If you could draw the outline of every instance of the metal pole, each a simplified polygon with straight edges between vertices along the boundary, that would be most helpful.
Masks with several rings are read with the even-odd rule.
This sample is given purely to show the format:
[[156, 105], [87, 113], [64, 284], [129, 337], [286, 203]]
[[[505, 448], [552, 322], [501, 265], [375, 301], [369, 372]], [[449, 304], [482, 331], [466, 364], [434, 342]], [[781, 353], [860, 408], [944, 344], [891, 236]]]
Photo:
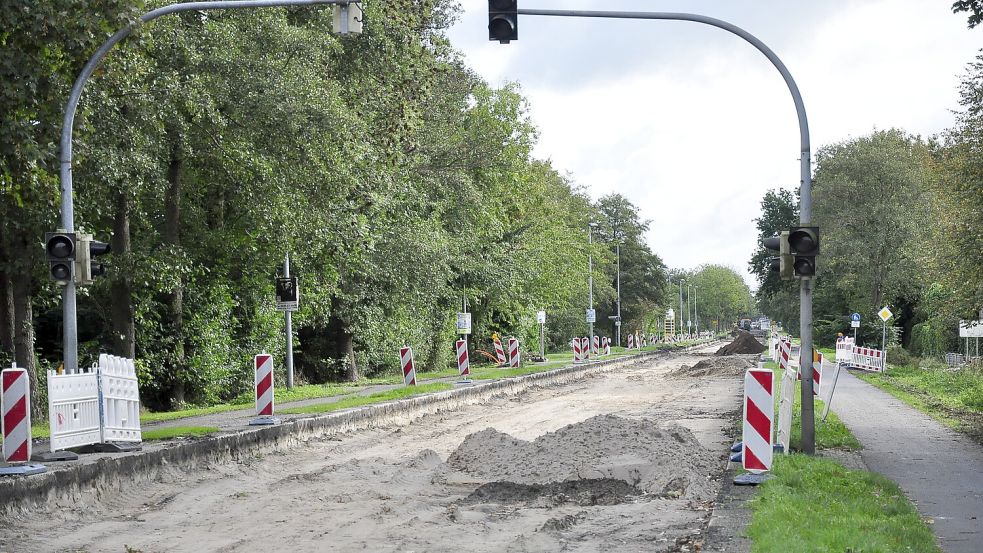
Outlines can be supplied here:
[[682, 287], [683, 283], [686, 282], [682, 278], [679, 283], [679, 298], [680, 302], [679, 319], [680, 324], [678, 325], [679, 327], [676, 331], [677, 335], [681, 334], [681, 330], [682, 326], [681, 321], [684, 311], [683, 312]]
[[692, 285], [688, 283], [687, 286], [686, 304], [687, 306], [687, 331], [688, 337], [692, 338], [692, 323], [691, 298]]
[[[234, 9], [341, 4], [360, 3], [354, 0], [232, 0], [179, 3], [152, 10], [140, 16], [139, 20], [119, 30], [102, 44], [88, 61], [75, 81], [66, 106], [60, 143], [60, 189], [61, 193], [60, 210], [61, 227], [68, 232], [74, 232], [74, 214], [72, 168], [72, 143], [74, 119], [84, 86], [102, 60], [115, 45], [130, 35], [133, 30], [161, 16], [188, 11], [221, 10]], [[70, 374], [78, 371], [76, 291], [74, 282], [70, 281], [63, 290], [63, 323], [64, 369]]]
[[616, 278], [617, 294], [617, 315], [616, 324], [617, 339], [616, 346], [621, 347], [620, 337], [621, 327], [621, 306], [620, 283], [620, 241], [616, 244], [617, 266]]
[[[588, 223], [588, 233], [589, 241], [588, 260], [589, 264], [588, 273], [589, 295], [589, 309], [593, 310], [594, 306], [593, 302], [592, 265], [592, 225]], [[589, 322], [589, 337], [588, 350], [593, 355], [594, 326], [594, 322]]]
[[[285, 310], [286, 353], [287, 385], [288, 389], [293, 387], [294, 367], [293, 363], [292, 338], [292, 312], [289, 310]], [[289, 252], [285, 256], [283, 268], [285, 277], [290, 277]]]
[[696, 292], [698, 291], [698, 287], [694, 287], [694, 291], [693, 306], [694, 313], [695, 331], [697, 336], [699, 336], [699, 324], [697, 305], [697, 297]]
[[545, 359], [544, 339], [544, 335], [545, 323], [541, 323], [540, 336], [540, 358]]
[[[800, 142], [800, 222], [803, 226], [811, 225], [812, 207], [811, 151], [808, 122], [804, 104], [796, 83], [780, 58], [767, 46], [757, 38], [739, 27], [725, 21], [697, 14], [662, 12], [582, 11], [568, 10], [537, 10], [519, 9], [516, 14], [527, 15], [651, 20], [675, 20], [688, 21], [710, 25], [727, 31], [739, 36], [765, 55], [782, 76], [788, 88], [795, 106], [799, 126]], [[800, 365], [802, 371], [801, 388], [802, 410], [802, 423], [801, 446], [804, 453], [813, 454], [815, 450], [815, 425], [812, 392], [813, 383], [812, 378], [812, 293], [815, 277], [803, 277], [800, 281], [800, 340], [801, 344]]]

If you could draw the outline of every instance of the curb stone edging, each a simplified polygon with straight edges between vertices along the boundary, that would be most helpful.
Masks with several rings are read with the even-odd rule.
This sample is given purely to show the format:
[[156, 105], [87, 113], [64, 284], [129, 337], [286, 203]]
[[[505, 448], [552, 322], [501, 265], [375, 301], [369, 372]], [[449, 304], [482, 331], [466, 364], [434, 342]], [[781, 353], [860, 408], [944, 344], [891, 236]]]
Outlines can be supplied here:
[[708, 344], [703, 343], [676, 350], [659, 350], [616, 359], [567, 366], [549, 371], [498, 380], [486, 383], [332, 413], [297, 419], [279, 425], [241, 431], [182, 443], [172, 447], [104, 457], [93, 462], [23, 478], [0, 480], [0, 515], [9, 515], [41, 508], [47, 503], [63, 499], [83, 508], [88, 496], [97, 500], [101, 495], [120, 491], [136, 482], [156, 480], [170, 470], [186, 470], [211, 463], [240, 459], [282, 449], [325, 436], [392, 424], [403, 424], [430, 414], [484, 402], [495, 396], [518, 394], [532, 388], [565, 383], [596, 374], [637, 364], [657, 356], [675, 353], [684, 353]]

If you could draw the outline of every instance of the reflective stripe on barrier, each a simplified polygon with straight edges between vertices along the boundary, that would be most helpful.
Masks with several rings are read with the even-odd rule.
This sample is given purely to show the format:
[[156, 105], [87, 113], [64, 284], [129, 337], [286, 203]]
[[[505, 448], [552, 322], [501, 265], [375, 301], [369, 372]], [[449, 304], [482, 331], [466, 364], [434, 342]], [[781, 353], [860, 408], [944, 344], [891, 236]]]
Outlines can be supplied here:
[[413, 358], [412, 347], [404, 347], [400, 349], [400, 352], [401, 365], [404, 377], [404, 384], [407, 386], [416, 386], [416, 373]]
[[30, 394], [27, 370], [13, 367], [0, 372], [0, 411], [3, 440], [2, 451], [4, 461], [8, 463], [26, 463], [30, 461], [31, 451]]
[[466, 340], [456, 340], [456, 354], [459, 371], [459, 375], [465, 378], [470, 375], [469, 356]]
[[750, 369], [745, 373], [744, 386], [744, 417], [742, 445], [742, 460], [743, 468], [756, 474], [769, 470], [772, 463], [773, 449], [771, 441], [774, 409], [773, 396], [773, 372], [767, 369]]

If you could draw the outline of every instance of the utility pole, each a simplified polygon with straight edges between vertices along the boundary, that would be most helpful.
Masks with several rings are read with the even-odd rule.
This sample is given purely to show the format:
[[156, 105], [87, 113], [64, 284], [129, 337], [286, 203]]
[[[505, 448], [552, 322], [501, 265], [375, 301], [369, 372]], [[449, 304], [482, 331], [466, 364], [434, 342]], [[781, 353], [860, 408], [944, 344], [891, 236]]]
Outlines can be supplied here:
[[617, 315], [616, 324], [616, 346], [621, 347], [620, 337], [621, 327], [621, 307], [620, 284], [620, 238], [616, 245], [617, 267], [616, 278], [617, 296], [616, 309], [617, 307], [616, 317]]
[[684, 313], [683, 304], [683, 300], [682, 287], [685, 280], [681, 278], [679, 282], [679, 297], [680, 307], [679, 314], [680, 322], [679, 327], [677, 330], [677, 335], [682, 333], [681, 332], [682, 323], [681, 319]]
[[687, 313], [687, 332], [690, 337], [692, 337], [692, 317], [691, 304], [692, 284], [687, 283], [687, 293], [686, 297]]
[[694, 287], [694, 292], [693, 305], [694, 315], [695, 331], [697, 336], [699, 336], [699, 322], [697, 306], [697, 296], [696, 292], [698, 292], [698, 287]]
[[[588, 266], [589, 304], [589, 309], [593, 311], [594, 307], [593, 300], [592, 259], [592, 230], [596, 223], [588, 223], [588, 243], [589, 247], [588, 254]], [[593, 354], [594, 329], [594, 325], [593, 321], [588, 321], [589, 329], [589, 337], [588, 350]]]
[[[288, 389], [293, 387], [294, 375], [292, 336], [292, 312], [289, 310], [285, 310], [286, 349], [287, 386]], [[290, 278], [289, 252], [285, 256], [283, 267], [285, 278]]]

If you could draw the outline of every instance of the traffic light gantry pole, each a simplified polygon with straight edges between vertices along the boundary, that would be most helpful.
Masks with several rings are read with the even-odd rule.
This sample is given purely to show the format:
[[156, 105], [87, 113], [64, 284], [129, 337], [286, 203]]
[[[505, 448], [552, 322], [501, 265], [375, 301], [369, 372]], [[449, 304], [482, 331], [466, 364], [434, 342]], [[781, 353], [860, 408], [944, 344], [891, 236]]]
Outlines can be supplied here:
[[[226, 10], [259, 8], [331, 5], [342, 6], [342, 33], [347, 33], [349, 17], [348, 6], [360, 4], [360, 0], [230, 0], [177, 3], [151, 10], [117, 32], [104, 42], [88, 61], [75, 81], [66, 106], [60, 143], [60, 190], [61, 194], [60, 217], [62, 230], [68, 233], [75, 233], [74, 216], [72, 167], [72, 144], [74, 119], [85, 84], [108, 53], [115, 45], [130, 35], [138, 27], [162, 16], [190, 11]], [[76, 307], [76, 283], [70, 278], [63, 289], [63, 325], [64, 367], [67, 372], [78, 372], [77, 320]]]
[[[661, 12], [598, 11], [517, 9], [517, 0], [489, 0], [489, 38], [504, 43], [517, 39], [517, 15], [594, 18], [687, 21], [713, 26], [739, 36], [766, 56], [782, 76], [791, 94], [797, 114], [800, 134], [800, 225], [811, 226], [812, 203], [811, 148], [807, 116], [799, 90], [792, 76], [780, 58], [764, 43], [748, 32], [726, 21], [697, 14]], [[815, 276], [800, 277], [800, 340], [801, 344], [800, 365], [802, 373], [801, 397], [802, 401], [802, 422], [801, 449], [808, 454], [813, 454], [815, 450], [812, 365], [812, 294]]]

